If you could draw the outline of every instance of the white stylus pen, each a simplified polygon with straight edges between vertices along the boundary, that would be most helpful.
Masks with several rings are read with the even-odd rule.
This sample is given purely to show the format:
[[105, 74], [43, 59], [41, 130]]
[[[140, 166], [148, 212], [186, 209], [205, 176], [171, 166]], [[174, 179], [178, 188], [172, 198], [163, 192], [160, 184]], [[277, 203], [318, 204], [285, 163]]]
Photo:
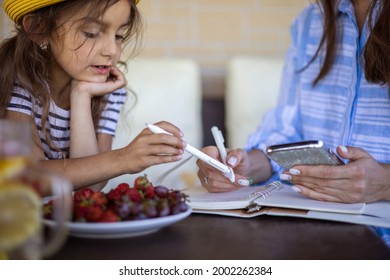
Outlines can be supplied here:
[[222, 160], [225, 165], [229, 167], [230, 172], [228, 176], [227, 176], [233, 183], [235, 180], [235, 175], [232, 168], [227, 165], [227, 160], [226, 162], [227, 156], [227, 152], [224, 143], [225, 141], [222, 133], [217, 126], [213, 126], [211, 129], [211, 131], [212, 133], [218, 149]]
[[225, 147], [224, 144], [225, 141], [222, 133], [217, 126], [213, 126], [211, 129], [212, 134], [216, 143], [216, 145], [218, 149], [222, 160], [225, 165], [227, 165], [226, 159], [227, 157], [227, 152]]
[[[228, 178], [233, 182], [235, 181], [235, 177], [233, 171], [232, 173], [232, 169], [227, 166], [204, 153], [187, 143], [186, 147], [184, 149], [188, 152], [206, 163], [215, 168], [219, 170]], [[152, 132], [157, 134], [160, 133], [168, 134], [172, 134], [155, 125], [151, 124], [146, 124], [146, 125]]]

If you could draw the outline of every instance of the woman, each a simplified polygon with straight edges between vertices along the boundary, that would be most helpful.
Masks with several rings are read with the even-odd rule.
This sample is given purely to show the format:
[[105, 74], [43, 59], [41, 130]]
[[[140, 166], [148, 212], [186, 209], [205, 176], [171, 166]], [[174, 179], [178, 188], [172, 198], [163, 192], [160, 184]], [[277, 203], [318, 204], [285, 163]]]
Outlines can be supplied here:
[[[372, 0], [352, 0], [328, 1], [322, 0], [308, 6], [293, 23], [291, 28], [292, 42], [287, 54], [278, 106], [267, 114], [262, 125], [249, 139], [245, 150], [239, 149], [230, 151], [227, 159], [237, 176], [236, 184], [232, 184], [219, 172], [198, 161], [199, 171], [198, 175], [204, 187], [213, 192], [228, 191], [248, 184], [250, 178], [259, 183], [275, 179], [281, 171], [280, 167], [265, 156], [264, 149], [270, 145], [308, 140], [322, 140], [337, 151], [340, 156], [350, 162], [343, 166], [296, 166], [283, 172], [280, 177], [291, 182], [293, 190], [305, 196], [319, 200], [350, 203], [357, 202], [371, 202], [381, 200], [390, 200], [390, 104], [389, 100], [390, 72], [390, 1]], [[207, 147], [203, 150], [213, 157], [218, 158], [218, 153], [216, 147]]]

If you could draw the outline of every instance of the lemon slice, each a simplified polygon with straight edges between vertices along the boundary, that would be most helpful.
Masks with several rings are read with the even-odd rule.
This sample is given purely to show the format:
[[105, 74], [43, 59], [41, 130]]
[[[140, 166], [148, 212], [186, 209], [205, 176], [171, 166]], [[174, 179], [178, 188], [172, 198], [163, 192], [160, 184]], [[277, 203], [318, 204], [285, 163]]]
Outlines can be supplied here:
[[13, 177], [19, 174], [23, 171], [26, 166], [27, 162], [25, 157], [12, 157], [8, 158], [5, 158], [0, 160], [0, 182], [5, 181], [5, 180]]
[[20, 245], [38, 232], [40, 228], [41, 205], [40, 198], [36, 192], [30, 187], [17, 182], [8, 182], [0, 182], [0, 252], [6, 252], [15, 248]]

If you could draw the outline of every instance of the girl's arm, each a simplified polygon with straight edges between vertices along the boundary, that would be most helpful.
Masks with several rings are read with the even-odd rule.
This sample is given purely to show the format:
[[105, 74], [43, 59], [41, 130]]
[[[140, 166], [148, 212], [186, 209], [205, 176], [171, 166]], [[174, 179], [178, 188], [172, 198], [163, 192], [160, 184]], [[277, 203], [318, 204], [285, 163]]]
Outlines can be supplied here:
[[[96, 83], [81, 81], [72, 81], [70, 97], [71, 110], [70, 133], [70, 158], [72, 159], [96, 155], [103, 152], [107, 152], [111, 150], [112, 140], [112, 136], [107, 134], [96, 133], [91, 107], [92, 99], [98, 96], [102, 96], [114, 91], [126, 85], [126, 80], [122, 72], [121, 72], [116, 68], [111, 69], [111, 77], [104, 83]], [[97, 185], [89, 186], [96, 190], [102, 189], [105, 185], [107, 181], [100, 181]]]
[[[97, 136], [92, 118], [91, 105], [91, 97], [86, 94], [83, 94], [76, 91], [71, 92], [71, 110], [70, 133], [70, 152], [69, 157], [72, 159], [96, 155], [102, 152], [107, 152], [111, 150], [112, 136], [105, 134], [98, 134]], [[107, 184], [106, 179], [95, 183], [89, 187], [95, 190], [100, 190]]]
[[[167, 122], [161, 122], [156, 124], [174, 135], [158, 134], [154, 134], [147, 129], [145, 129], [129, 144], [123, 148], [111, 151], [111, 150], [94, 155], [80, 157], [67, 159], [51, 160], [46, 160], [43, 151], [41, 147], [41, 143], [36, 126], [32, 117], [22, 113], [8, 111], [6, 118], [16, 120], [29, 122], [31, 124], [33, 137], [32, 154], [34, 158], [38, 160], [39, 164], [48, 170], [65, 177], [73, 184], [75, 190], [84, 187], [88, 187], [103, 182], [120, 175], [140, 172], [153, 165], [167, 163], [181, 160], [186, 143], [181, 140], [182, 134], [179, 129]], [[105, 136], [99, 134], [98, 138], [105, 138]]]
[[186, 144], [181, 138], [182, 134], [179, 129], [167, 122], [159, 122], [159, 126], [173, 134], [174, 135], [160, 134], [154, 134], [146, 128], [129, 144], [123, 148], [106, 152], [100, 153], [96, 155], [60, 160], [51, 160], [41, 161], [42, 165], [53, 171], [64, 175], [71, 180], [75, 189], [96, 184], [100, 182], [105, 181], [120, 175], [127, 174], [138, 173], [151, 166], [166, 163], [178, 161], [182, 159], [182, 155]]

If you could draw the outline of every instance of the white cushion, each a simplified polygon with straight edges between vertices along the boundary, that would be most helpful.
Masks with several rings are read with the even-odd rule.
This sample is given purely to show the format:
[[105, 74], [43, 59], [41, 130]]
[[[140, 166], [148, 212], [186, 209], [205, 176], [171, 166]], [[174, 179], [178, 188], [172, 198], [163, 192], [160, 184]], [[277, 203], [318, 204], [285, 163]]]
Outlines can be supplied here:
[[[172, 123], [183, 131], [185, 141], [196, 147], [201, 148], [203, 139], [201, 117], [201, 81], [199, 67], [194, 61], [187, 59], [136, 59], [128, 63], [128, 70], [126, 74], [129, 88], [133, 89], [138, 99], [133, 109], [135, 98], [130, 94], [122, 112], [113, 144], [114, 149], [128, 145], [145, 127], [145, 123], [153, 123], [164, 120]], [[188, 179], [195, 180], [197, 169], [194, 158], [192, 159], [166, 178], [162, 184], [168, 187], [180, 189], [185, 187]], [[104, 189], [109, 189], [122, 182], [128, 182], [131, 186], [137, 176], [147, 174], [149, 179], [153, 182], [165, 171], [175, 165], [170, 163], [151, 167], [140, 173], [131, 175], [125, 175], [112, 179]], [[185, 152], [184, 157], [190, 156]]]
[[261, 122], [264, 113], [275, 106], [277, 100], [282, 70], [283, 64], [283, 58], [239, 56], [231, 59], [228, 64], [226, 84], [225, 117], [225, 123], [227, 131], [227, 141], [230, 148], [243, 148], [249, 135], [254, 132]]

